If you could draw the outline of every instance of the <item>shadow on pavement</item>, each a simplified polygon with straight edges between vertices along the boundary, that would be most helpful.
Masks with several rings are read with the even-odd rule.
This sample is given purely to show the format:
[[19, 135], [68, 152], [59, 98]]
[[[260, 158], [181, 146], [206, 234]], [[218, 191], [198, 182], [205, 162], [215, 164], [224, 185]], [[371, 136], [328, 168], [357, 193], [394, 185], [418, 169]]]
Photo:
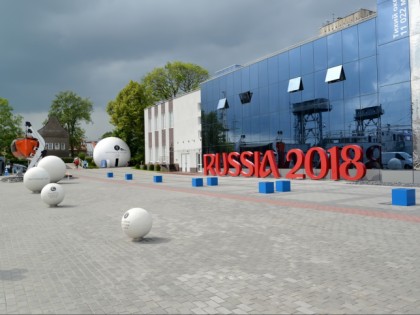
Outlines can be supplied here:
[[13, 268], [15, 269], [5, 270], [1, 270], [0, 268], [0, 280], [3, 281], [18, 281], [24, 279], [24, 273], [25, 273], [29, 270], [25, 269]]
[[170, 238], [158, 237], [144, 237], [146, 238], [141, 238], [133, 239], [132, 241], [137, 243], [148, 244], [156, 244], [167, 243], [171, 241], [171, 239]]

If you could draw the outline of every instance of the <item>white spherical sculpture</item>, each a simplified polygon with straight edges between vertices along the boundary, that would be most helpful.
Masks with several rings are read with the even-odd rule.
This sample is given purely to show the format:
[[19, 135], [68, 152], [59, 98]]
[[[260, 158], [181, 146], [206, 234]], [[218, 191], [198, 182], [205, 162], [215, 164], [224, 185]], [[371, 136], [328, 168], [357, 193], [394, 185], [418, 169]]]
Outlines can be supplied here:
[[44, 169], [39, 167], [33, 167], [31, 168], [25, 172], [23, 179], [24, 185], [25, 187], [33, 192], [41, 192], [44, 186], [50, 183], [50, 176], [48, 172]]
[[121, 225], [122, 229], [126, 235], [134, 239], [143, 237], [149, 233], [152, 227], [152, 217], [149, 212], [142, 208], [132, 208], [124, 213], [122, 218]]
[[124, 141], [119, 138], [115, 137], [108, 137], [99, 141], [94, 148], [93, 157], [95, 164], [99, 167], [105, 167], [105, 162], [107, 167], [113, 167], [126, 166], [131, 157], [131, 153], [129, 147]]
[[37, 167], [43, 168], [44, 169], [49, 173], [50, 177], [50, 181], [51, 183], [55, 183], [59, 181], [64, 178], [66, 169], [66, 165], [62, 159], [56, 156], [47, 156], [43, 158], [42, 158], [38, 164]]
[[402, 169], [402, 164], [400, 160], [396, 158], [391, 158], [388, 162], [388, 168], [394, 170]]
[[51, 206], [56, 206], [63, 201], [65, 194], [64, 190], [61, 185], [55, 183], [52, 183], [45, 185], [41, 192], [41, 199], [47, 204]]

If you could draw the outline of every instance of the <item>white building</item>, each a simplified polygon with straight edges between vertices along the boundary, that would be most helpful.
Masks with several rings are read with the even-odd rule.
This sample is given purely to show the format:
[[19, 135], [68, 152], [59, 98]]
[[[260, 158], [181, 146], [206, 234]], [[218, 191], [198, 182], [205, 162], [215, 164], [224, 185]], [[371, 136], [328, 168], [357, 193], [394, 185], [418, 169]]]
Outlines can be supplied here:
[[165, 168], [169, 168], [185, 172], [194, 172], [201, 171], [201, 107], [200, 103], [201, 97], [201, 91], [197, 90], [171, 100], [159, 103], [146, 109], [144, 114], [145, 136], [145, 163], [160, 164]]

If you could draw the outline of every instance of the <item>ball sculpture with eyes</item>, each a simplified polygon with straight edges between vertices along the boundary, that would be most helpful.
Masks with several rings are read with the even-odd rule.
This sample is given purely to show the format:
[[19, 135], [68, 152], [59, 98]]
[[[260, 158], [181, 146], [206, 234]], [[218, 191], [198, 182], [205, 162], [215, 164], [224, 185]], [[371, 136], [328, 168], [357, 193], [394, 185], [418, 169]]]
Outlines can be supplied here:
[[142, 238], [149, 233], [152, 227], [152, 217], [149, 212], [142, 208], [132, 208], [127, 211], [124, 214], [121, 221], [121, 226], [124, 233], [131, 238], [136, 239]]
[[41, 199], [47, 204], [51, 207], [55, 207], [56, 206], [63, 201], [65, 194], [64, 190], [61, 185], [55, 183], [51, 183], [44, 186], [44, 187], [41, 192]]

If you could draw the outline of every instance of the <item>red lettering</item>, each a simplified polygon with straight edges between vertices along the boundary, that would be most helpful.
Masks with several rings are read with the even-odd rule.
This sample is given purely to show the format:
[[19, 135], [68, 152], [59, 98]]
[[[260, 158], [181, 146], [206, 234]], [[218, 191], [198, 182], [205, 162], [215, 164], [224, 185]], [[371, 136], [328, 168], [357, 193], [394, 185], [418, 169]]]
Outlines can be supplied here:
[[[279, 171], [278, 172], [278, 167], [275, 161], [275, 158], [274, 151], [270, 150], [268, 150], [265, 154], [262, 161], [259, 172], [260, 177], [266, 177], [272, 173], [275, 178], [279, 178], [281, 177]], [[267, 162], [269, 164], [269, 168], [267, 171]]]
[[[327, 154], [326, 154], [325, 150], [319, 147], [314, 147], [310, 149], [309, 149], [307, 153], [306, 154], [304, 164], [306, 174], [312, 179], [316, 180], [324, 178], [327, 175], [330, 168], [330, 165]], [[313, 170], [313, 166], [315, 153], [317, 153], [319, 157], [319, 163], [320, 173], [316, 176]]]
[[249, 177], [253, 175], [254, 173], [254, 163], [251, 162], [248, 158], [254, 155], [253, 154], [253, 153], [249, 151], [244, 151], [246, 152], [242, 152], [240, 156], [240, 160], [243, 166], [244, 167], [248, 168], [249, 171], [248, 172], [244, 172], [243, 169], [241, 170], [240, 174], [246, 177]]
[[[344, 147], [341, 153], [341, 158], [343, 159], [343, 163], [339, 166], [340, 176], [346, 180], [352, 180], [356, 181], [362, 178], [366, 175], [366, 166], [361, 162], [363, 158], [363, 150], [360, 146], [356, 145], [349, 145]], [[352, 166], [356, 168], [356, 172], [355, 176], [350, 176], [349, 170]], [[352, 151], [354, 152], [354, 157], [349, 153]]]
[[237, 160], [240, 158], [240, 154], [237, 152], [231, 152], [228, 156], [228, 164], [230, 164], [235, 170], [234, 172], [230, 171], [227, 173], [231, 176], [239, 176], [242, 168], [240, 162]]
[[[327, 151], [320, 147], [314, 147], [308, 150], [306, 154], [300, 149], [293, 149], [289, 150], [286, 156], [286, 161], [295, 161], [294, 167], [286, 174], [286, 178], [295, 179], [303, 179], [307, 176], [314, 180], [324, 179], [330, 170], [332, 179], [337, 180], [341, 178], [348, 180], [358, 180], [364, 177], [366, 173], [366, 167], [363, 163], [363, 152], [362, 148], [356, 145], [348, 145], [343, 148], [340, 155], [340, 148], [336, 147], [331, 148]], [[224, 175], [252, 177], [252, 176], [265, 178], [271, 174], [275, 178], [281, 177], [275, 155], [273, 150], [267, 150], [263, 156], [259, 151], [252, 152], [246, 151], [240, 154], [238, 152], [210, 154], [203, 154], [204, 175], [213, 175], [226, 176]], [[314, 170], [314, 161], [317, 156], [319, 157], [319, 162], [316, 168], [320, 170], [316, 174]], [[356, 173], [353, 177], [349, 173], [351, 168], [356, 168]], [[305, 173], [296, 174], [304, 166]], [[370, 152], [369, 158], [374, 161], [373, 154]]]
[[255, 151], [254, 154], [254, 176], [256, 177], [260, 177], [260, 172], [259, 174], [260, 169], [261, 153], [259, 151]]
[[339, 168], [339, 153], [341, 149], [339, 147], [335, 146], [328, 150], [328, 153], [330, 153], [330, 159], [331, 179], [334, 180], [338, 180], [340, 179]]
[[204, 154], [203, 157], [203, 164], [204, 164], [203, 168], [203, 172], [206, 177], [209, 173], [209, 171], [211, 175], [215, 176], [216, 174], [214, 170], [215, 156], [215, 154]]
[[[298, 174], [299, 169], [304, 165], [304, 161], [305, 157], [303, 151], [299, 149], [293, 149], [289, 150], [286, 156], [286, 160], [289, 162], [290, 161], [294, 161], [294, 165], [292, 169], [286, 174], [286, 178], [291, 179], [304, 179], [306, 178], [306, 174]], [[295, 157], [295, 159], [293, 159], [293, 154]]]
[[223, 170], [221, 170], [220, 155], [220, 153], [217, 153], [216, 156], [216, 167], [215, 165], [217, 175], [222, 176], [224, 176], [228, 174], [229, 168], [227, 156], [227, 153], [222, 153], [223, 165]]

